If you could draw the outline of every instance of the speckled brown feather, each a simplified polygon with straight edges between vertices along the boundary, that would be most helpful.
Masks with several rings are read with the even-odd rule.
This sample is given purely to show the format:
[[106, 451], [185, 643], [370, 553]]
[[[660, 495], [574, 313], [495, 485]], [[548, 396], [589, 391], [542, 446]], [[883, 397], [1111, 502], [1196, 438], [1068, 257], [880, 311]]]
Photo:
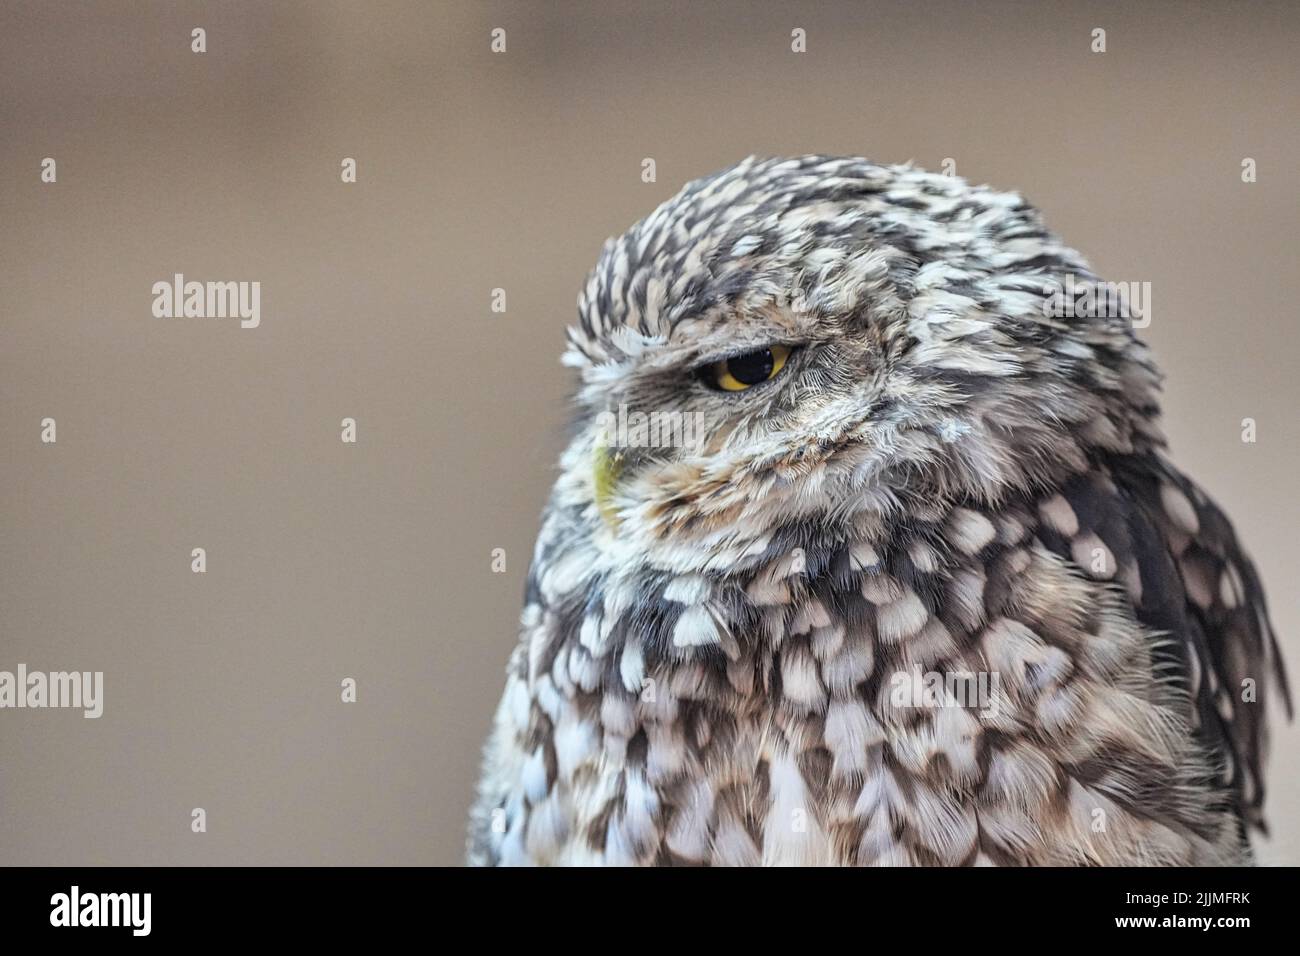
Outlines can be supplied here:
[[[1220, 512], [1162, 457], [1155, 367], [1124, 316], [1055, 317], [1043, 306], [1064, 278], [1095, 283], [1082, 257], [1060, 244], [1020, 198], [916, 170], [845, 159], [750, 160], [689, 187], [606, 248], [582, 295], [567, 361], [582, 371], [579, 423], [539, 535], [523, 615], [471, 822], [470, 862], [502, 864], [1173, 865], [1249, 863], [1241, 822], [1259, 820], [1265, 703], [1279, 666], [1257, 576]], [[695, 448], [621, 448], [618, 483], [601, 509], [590, 463], [604, 440], [596, 419], [616, 407], [701, 415], [707, 439]], [[734, 396], [709, 391], [694, 373], [716, 357], [777, 343], [797, 349], [778, 378]], [[898, 696], [932, 675], [986, 683], [983, 700]]]

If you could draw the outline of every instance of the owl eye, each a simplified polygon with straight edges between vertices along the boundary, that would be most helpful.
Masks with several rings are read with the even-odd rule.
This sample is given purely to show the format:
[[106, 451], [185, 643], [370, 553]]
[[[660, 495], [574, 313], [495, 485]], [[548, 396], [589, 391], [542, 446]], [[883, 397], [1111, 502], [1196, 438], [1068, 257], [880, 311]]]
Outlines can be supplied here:
[[783, 368], [791, 352], [791, 347], [780, 345], [772, 346], [728, 358], [706, 366], [703, 371], [704, 380], [714, 387], [727, 391], [741, 391], [774, 378]]

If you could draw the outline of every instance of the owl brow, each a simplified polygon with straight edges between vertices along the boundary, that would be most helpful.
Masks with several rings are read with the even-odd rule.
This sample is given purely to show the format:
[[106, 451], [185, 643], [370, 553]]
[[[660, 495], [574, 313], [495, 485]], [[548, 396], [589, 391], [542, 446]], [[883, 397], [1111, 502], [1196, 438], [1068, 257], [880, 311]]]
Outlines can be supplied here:
[[778, 338], [774, 338], [763, 342], [742, 346], [734, 346], [725, 351], [703, 353], [704, 357], [693, 361], [689, 367], [691, 371], [698, 372], [720, 362], [732, 359], [755, 352], [780, 346], [790, 349], [791, 356], [805, 347], [809, 343], [791, 341]]

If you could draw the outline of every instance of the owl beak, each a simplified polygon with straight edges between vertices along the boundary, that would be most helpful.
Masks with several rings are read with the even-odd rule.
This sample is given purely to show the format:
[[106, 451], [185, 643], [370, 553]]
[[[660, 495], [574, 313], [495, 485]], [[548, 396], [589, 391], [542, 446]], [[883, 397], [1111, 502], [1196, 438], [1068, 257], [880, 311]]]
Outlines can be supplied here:
[[598, 511], [611, 530], [617, 530], [619, 522], [616, 509], [611, 499], [616, 486], [623, 471], [625, 450], [602, 444], [595, 446], [593, 461], [593, 478], [594, 498]]

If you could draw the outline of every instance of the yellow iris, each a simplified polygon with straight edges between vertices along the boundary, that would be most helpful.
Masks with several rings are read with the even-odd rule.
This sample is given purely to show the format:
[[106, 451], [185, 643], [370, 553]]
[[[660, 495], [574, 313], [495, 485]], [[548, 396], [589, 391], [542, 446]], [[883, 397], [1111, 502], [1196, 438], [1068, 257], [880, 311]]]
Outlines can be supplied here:
[[769, 347], [735, 356], [715, 363], [708, 367], [707, 378], [718, 388], [728, 391], [740, 391], [774, 378], [783, 368], [791, 352], [788, 346], [774, 345]]

